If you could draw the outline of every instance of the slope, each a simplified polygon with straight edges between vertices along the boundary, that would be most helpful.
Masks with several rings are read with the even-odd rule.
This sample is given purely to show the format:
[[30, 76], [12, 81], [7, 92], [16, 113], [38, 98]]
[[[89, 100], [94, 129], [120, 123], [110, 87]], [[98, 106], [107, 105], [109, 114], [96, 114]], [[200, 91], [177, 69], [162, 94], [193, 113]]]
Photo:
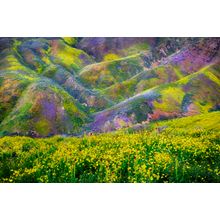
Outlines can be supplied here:
[[219, 63], [216, 63], [203, 68], [199, 71], [183, 78], [175, 82], [170, 83], [157, 86], [134, 96], [104, 111], [94, 114], [94, 122], [89, 125], [89, 129], [96, 131], [109, 131], [133, 125], [134, 124], [143, 122], [148, 123], [149, 121], [170, 118], [180, 117], [203, 113], [219, 109], [220, 105], [220, 94]]
[[57, 134], [67, 134], [77, 132], [79, 132], [82, 125], [86, 122], [88, 122], [89, 117], [84, 106], [83, 106], [75, 100], [64, 90], [59, 86], [46, 78], [42, 78], [32, 83], [25, 89], [14, 107], [8, 115], [4, 119], [0, 125], [0, 130], [5, 134], [33, 135], [34, 136], [45, 136]]

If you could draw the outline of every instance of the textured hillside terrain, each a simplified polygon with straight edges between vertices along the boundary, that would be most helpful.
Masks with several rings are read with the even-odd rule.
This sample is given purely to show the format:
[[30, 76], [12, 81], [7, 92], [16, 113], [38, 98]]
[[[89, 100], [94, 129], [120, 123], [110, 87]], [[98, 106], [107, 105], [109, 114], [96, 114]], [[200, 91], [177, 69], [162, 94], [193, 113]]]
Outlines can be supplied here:
[[37, 137], [44, 137], [57, 134], [74, 135], [80, 135], [84, 132], [107, 132], [130, 127], [134, 128], [151, 122], [212, 112], [220, 110], [220, 38], [91, 38], [0, 38], [0, 135], [27, 135]]

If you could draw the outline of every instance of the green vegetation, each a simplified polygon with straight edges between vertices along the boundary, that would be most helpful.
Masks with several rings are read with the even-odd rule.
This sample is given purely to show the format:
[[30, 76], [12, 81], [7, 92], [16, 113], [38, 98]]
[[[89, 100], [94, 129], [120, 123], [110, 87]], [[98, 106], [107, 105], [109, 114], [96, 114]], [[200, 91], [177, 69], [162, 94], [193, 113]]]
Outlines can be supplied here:
[[87, 66], [80, 71], [79, 77], [82, 82], [89, 87], [97, 89], [103, 89], [112, 85], [116, 83], [121, 82], [128, 79], [142, 71], [144, 66], [140, 54], [135, 54], [137, 55], [134, 55], [123, 58], [97, 63]]
[[[100, 130], [110, 123], [115, 130], [116, 114], [120, 123], [124, 122], [120, 115], [130, 120], [132, 124], [144, 122], [149, 112], [154, 120], [192, 115], [211, 111], [219, 109], [220, 86], [219, 75], [219, 63], [217, 59], [205, 64], [203, 59], [195, 59], [195, 63], [190, 64], [189, 60], [185, 58], [182, 52], [167, 57], [159, 61], [158, 52], [164, 54], [165, 48], [156, 52], [149, 41], [145, 39], [119, 39], [113, 38], [98, 40], [92, 39], [82, 40], [79, 38], [66, 37], [62, 38], [14, 38], [10, 40], [10, 46], [1, 51], [0, 60], [0, 132], [16, 132], [25, 134], [31, 130], [43, 136], [61, 133], [78, 133], [87, 126], [89, 130], [91, 124], [87, 124], [100, 115], [102, 121], [97, 123], [99, 128], [95, 129]], [[177, 56], [178, 60], [185, 59], [184, 65], [172, 61]], [[96, 43], [103, 46], [95, 48], [89, 46]], [[99, 60], [104, 62], [95, 63], [95, 60]], [[188, 65], [193, 65], [190, 71]], [[33, 91], [28, 88], [36, 87]], [[105, 115], [99, 114], [103, 110]], [[84, 46], [78, 47], [81, 42]], [[88, 50], [88, 55], [85, 49], [85, 45]], [[187, 66], [186, 70], [182, 66]]]
[[153, 69], [143, 71], [128, 79], [121, 82], [118, 82], [104, 89], [102, 92], [105, 96], [112, 100], [117, 102], [122, 101], [127, 98], [137, 94], [153, 87], [161, 85], [165, 83], [169, 83], [180, 79], [184, 77], [184, 75], [179, 71], [177, 67], [169, 65], [165, 66], [159, 66]]
[[36, 82], [29, 85], [18, 101], [13, 109], [4, 119], [0, 125], [0, 130], [8, 133], [12, 133], [17, 132], [22, 134], [26, 134], [26, 132], [31, 130], [37, 132], [35, 133], [41, 136], [47, 136], [53, 133], [68, 133], [79, 132], [82, 126], [88, 119], [85, 107], [80, 104], [61, 87], [56, 84], [51, 83], [49, 80], [41, 79]]
[[168, 87], [164, 89], [162, 93], [162, 97], [160, 101], [161, 102], [155, 101], [154, 103], [154, 107], [159, 110], [166, 111], [164, 112], [169, 112], [178, 111], [180, 108], [184, 95], [184, 93], [180, 88], [176, 87]]
[[75, 46], [78, 40], [77, 37], [63, 37], [64, 42], [73, 47], [74, 46]]
[[129, 55], [135, 54], [136, 53], [140, 53], [140, 52], [149, 50], [150, 47], [148, 43], [145, 42], [141, 43], [142, 42], [138, 43], [132, 45], [127, 48], [126, 48], [119, 52], [121, 53], [124, 54], [122, 53]]
[[214, 112], [206, 114], [150, 124], [147, 129], [137, 132], [130, 130], [126, 130], [113, 133], [89, 136], [64, 138], [59, 136], [43, 139], [34, 139], [26, 137], [0, 137], [0, 182], [220, 182], [220, 112]]
[[120, 59], [120, 58], [117, 54], [109, 53], [108, 55], [107, 53], [104, 57], [104, 61], [110, 61], [118, 59]]
[[64, 43], [64, 42], [60, 40], [58, 41], [52, 41], [51, 44], [51, 55], [53, 58], [53, 62], [56, 64], [61, 65], [67, 69], [72, 72], [73, 70], [76, 72], [78, 72], [84, 66], [93, 62], [92, 58], [83, 51], [72, 47]]
[[36, 78], [30, 75], [24, 75], [17, 72], [11, 71], [5, 71], [4, 73], [0, 74], [0, 123], [1, 123], [14, 107], [16, 104], [19, 98], [22, 94], [25, 89], [28, 85], [36, 80]]
[[213, 38], [163, 38], [77, 38], [71, 37], [30, 38], [0, 38], [0, 182], [220, 182], [220, 141], [220, 111], [220, 80], [219, 39]]
[[[212, 66], [211, 66], [206, 69], [196, 72], [184, 77], [181, 79], [174, 82], [162, 84], [149, 89], [142, 92], [117, 104], [96, 115], [97, 121], [101, 116], [103, 119], [103, 124], [110, 124], [114, 126], [115, 115], [123, 115], [133, 121], [133, 124], [137, 122], [139, 123], [147, 120], [149, 113], [152, 120], [159, 120], [193, 115], [201, 113], [207, 113], [214, 110], [217, 110], [220, 102], [220, 95], [219, 83]], [[115, 92], [111, 92], [112, 96], [119, 97]], [[127, 91], [130, 91], [129, 86]], [[101, 131], [103, 126], [100, 126]]]

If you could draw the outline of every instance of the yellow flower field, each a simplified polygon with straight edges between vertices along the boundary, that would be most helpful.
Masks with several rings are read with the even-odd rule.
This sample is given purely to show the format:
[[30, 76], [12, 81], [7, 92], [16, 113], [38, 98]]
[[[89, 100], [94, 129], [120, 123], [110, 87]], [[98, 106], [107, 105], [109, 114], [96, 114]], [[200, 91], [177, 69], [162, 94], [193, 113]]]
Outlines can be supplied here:
[[206, 114], [152, 124], [148, 129], [144, 129], [138, 132], [126, 130], [113, 133], [79, 137], [66, 137], [56, 136], [51, 138], [39, 139], [34, 139], [27, 137], [4, 137], [0, 138], [0, 182], [64, 182], [83, 183], [91, 182], [122, 183], [175, 182], [220, 182], [220, 131], [219, 133], [220, 111]]

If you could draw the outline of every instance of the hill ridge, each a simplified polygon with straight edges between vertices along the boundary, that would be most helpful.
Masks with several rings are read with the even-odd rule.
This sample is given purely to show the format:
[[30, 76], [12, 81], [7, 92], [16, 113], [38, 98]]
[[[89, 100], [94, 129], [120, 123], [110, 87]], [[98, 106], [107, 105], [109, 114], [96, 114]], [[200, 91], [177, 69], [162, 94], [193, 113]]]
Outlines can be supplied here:
[[[198, 114], [209, 111], [219, 109], [220, 65], [220, 38], [214, 38], [96, 38], [70, 38], [0, 38], [0, 133], [10, 134], [14, 132], [25, 134], [31, 131], [37, 136], [45, 136], [63, 133], [74, 134], [91, 131], [96, 132], [107, 132], [140, 123], [146, 123], [150, 120], [161, 120], [165, 118], [179, 117], [190, 114]], [[15, 124], [9, 126], [11, 118], [15, 117]], [[26, 121], [30, 122], [29, 128]], [[62, 108], [64, 102], [66, 107]], [[23, 114], [19, 120], [19, 115]]]

